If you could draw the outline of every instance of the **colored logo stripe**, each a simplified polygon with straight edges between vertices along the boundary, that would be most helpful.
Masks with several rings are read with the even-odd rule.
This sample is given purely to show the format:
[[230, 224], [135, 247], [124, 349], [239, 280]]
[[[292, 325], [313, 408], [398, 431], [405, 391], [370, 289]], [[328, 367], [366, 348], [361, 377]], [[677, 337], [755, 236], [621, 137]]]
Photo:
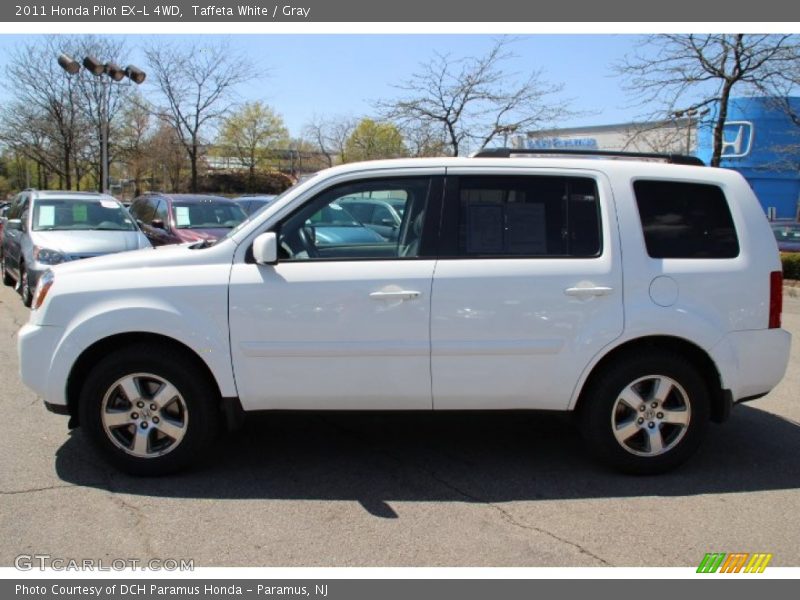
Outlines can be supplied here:
[[707, 553], [701, 562], [697, 570], [698, 573], [715, 573], [725, 557], [725, 553]]
[[773, 555], [771, 554], [760, 553], [753, 555], [745, 570], [746, 573], [763, 573], [770, 561]]
[[771, 560], [773, 555], [768, 553], [757, 553], [753, 554], [745, 553], [706, 553], [703, 559], [697, 569], [696, 573], [739, 573], [743, 571], [745, 573], [763, 573], [767, 566]]

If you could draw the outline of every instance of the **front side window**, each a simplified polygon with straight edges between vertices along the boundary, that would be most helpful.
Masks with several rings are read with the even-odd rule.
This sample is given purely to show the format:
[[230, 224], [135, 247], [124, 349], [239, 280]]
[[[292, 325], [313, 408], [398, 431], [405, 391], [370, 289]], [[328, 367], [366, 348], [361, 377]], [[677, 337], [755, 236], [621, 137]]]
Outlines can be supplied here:
[[132, 231], [136, 229], [133, 220], [129, 214], [118, 202], [110, 200], [91, 200], [87, 201], [73, 200], [46, 199], [37, 201], [34, 205], [32, 226], [34, 231], [65, 230], [105, 230]]
[[459, 207], [458, 254], [462, 256], [485, 257], [514, 256], [541, 257], [597, 257], [601, 250], [599, 201], [595, 181], [589, 178], [548, 176], [483, 176], [459, 178]]
[[716, 185], [668, 181], [638, 180], [633, 183], [648, 255], [653, 258], [733, 258], [739, 255], [739, 243], [728, 204], [722, 189]]
[[[430, 183], [430, 178], [398, 178], [382, 180], [371, 180], [337, 186], [324, 192], [308, 202], [278, 227], [281, 260], [306, 260], [412, 258], [419, 256], [425, 212]], [[376, 203], [370, 199], [384, 198], [389, 195], [405, 199], [403, 209], [405, 217], [398, 223], [381, 224], [378, 228], [370, 219]]]

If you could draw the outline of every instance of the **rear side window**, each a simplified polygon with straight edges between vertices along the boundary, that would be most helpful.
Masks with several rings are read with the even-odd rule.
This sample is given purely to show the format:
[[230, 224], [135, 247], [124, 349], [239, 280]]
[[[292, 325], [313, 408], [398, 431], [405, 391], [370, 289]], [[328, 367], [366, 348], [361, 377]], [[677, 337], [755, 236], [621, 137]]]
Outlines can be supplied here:
[[723, 191], [717, 186], [708, 184], [640, 180], [633, 183], [648, 255], [653, 258], [733, 258], [739, 255], [739, 243], [730, 210]]
[[595, 257], [601, 252], [600, 224], [598, 196], [595, 181], [589, 178], [549, 176], [487, 176], [483, 177], [461, 177], [459, 188], [459, 220], [458, 251], [460, 256]]

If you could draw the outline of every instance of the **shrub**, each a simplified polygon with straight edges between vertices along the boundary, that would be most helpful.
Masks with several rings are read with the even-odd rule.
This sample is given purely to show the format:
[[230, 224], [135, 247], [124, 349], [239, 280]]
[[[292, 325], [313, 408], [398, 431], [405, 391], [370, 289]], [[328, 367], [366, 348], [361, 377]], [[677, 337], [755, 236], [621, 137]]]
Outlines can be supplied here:
[[783, 267], [783, 275], [785, 279], [800, 280], [800, 253], [781, 253], [781, 259]]

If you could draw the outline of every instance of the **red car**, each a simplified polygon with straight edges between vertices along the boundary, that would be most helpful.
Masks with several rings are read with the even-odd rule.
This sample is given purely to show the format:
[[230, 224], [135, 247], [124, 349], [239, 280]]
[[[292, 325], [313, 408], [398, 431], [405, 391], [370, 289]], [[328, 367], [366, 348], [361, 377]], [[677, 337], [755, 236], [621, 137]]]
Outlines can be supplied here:
[[230, 230], [247, 218], [245, 212], [235, 202], [223, 197], [210, 195], [147, 193], [134, 199], [129, 210], [153, 246], [202, 241], [214, 241], [226, 235]]

